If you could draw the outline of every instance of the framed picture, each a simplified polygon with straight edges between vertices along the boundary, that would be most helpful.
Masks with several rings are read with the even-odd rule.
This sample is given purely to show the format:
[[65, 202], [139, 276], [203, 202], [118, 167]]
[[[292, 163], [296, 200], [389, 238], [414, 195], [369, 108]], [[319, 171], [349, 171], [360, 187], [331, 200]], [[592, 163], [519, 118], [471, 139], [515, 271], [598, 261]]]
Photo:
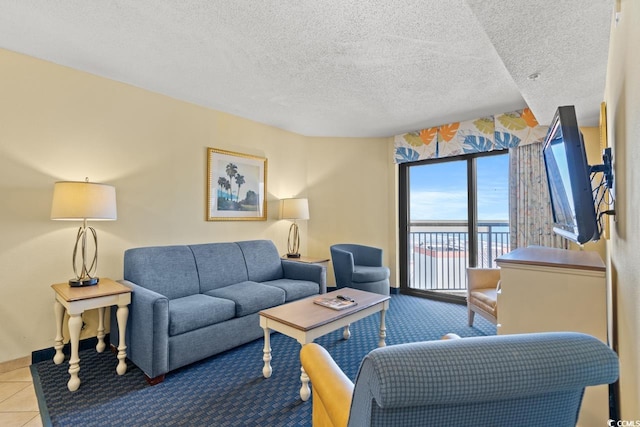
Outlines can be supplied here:
[[208, 148], [207, 173], [207, 221], [257, 220], [267, 220], [267, 206], [265, 197], [267, 189], [267, 159], [259, 157], [212, 148]]
[[[608, 147], [607, 134], [607, 123], [606, 102], [602, 101], [600, 107], [599, 129], [600, 137], [600, 148], [601, 152]], [[611, 208], [611, 192], [606, 191], [602, 194], [598, 192], [597, 196], [601, 201], [600, 205], [598, 209], [603, 212]], [[605, 240], [610, 240], [610, 221], [605, 217], [602, 222], [603, 223], [601, 236]]]
[[600, 149], [603, 150], [608, 147], [607, 136], [607, 123], [606, 106], [606, 102], [601, 102], [600, 109], [599, 129], [600, 135]]

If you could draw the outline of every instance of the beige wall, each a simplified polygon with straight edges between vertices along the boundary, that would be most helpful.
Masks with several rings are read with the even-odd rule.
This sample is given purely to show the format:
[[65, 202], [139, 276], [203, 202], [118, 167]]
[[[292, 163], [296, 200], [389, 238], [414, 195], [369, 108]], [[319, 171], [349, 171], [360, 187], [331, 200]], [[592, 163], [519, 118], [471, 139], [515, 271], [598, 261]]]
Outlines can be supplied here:
[[[392, 164], [392, 142], [386, 145], [362, 139], [334, 139], [318, 138], [310, 141], [308, 155], [308, 191], [310, 206], [314, 208], [313, 221], [309, 221], [309, 251], [319, 255], [329, 257], [329, 246], [336, 243], [358, 243], [384, 248], [387, 262], [392, 271], [391, 285], [399, 283], [395, 279], [397, 269], [394, 263], [397, 238], [394, 218], [397, 210], [394, 196], [397, 188], [394, 172], [396, 167]], [[328, 283], [335, 284], [331, 264], [328, 273]]]
[[614, 298], [614, 325], [616, 332], [615, 347], [619, 354], [621, 366], [620, 388], [621, 392], [621, 418], [627, 420], [640, 420], [640, 231], [640, 63], [637, 52], [640, 45], [640, 3], [636, 0], [622, 0], [620, 4], [621, 18], [618, 26], [612, 25], [605, 97], [607, 107], [609, 144], [613, 147], [616, 203], [616, 219], [611, 225], [611, 239], [609, 243], [609, 269]]
[[[312, 219], [300, 223], [302, 253], [313, 256], [327, 256], [329, 244], [340, 241], [365, 242], [384, 247], [388, 259], [394, 259], [394, 244], [389, 227], [395, 211], [390, 139], [321, 139], [309, 138], [194, 105], [0, 49], [0, 237], [0, 363], [28, 355], [33, 351], [53, 346], [54, 335], [52, 283], [67, 281], [72, 276], [71, 255], [78, 224], [49, 220], [53, 183], [59, 180], [90, 180], [114, 185], [117, 191], [118, 221], [93, 223], [99, 234], [99, 276], [121, 279], [123, 250], [138, 246], [227, 241], [264, 238], [273, 240], [284, 254], [290, 222], [278, 219], [280, 197], [309, 196]], [[214, 147], [268, 158], [268, 221], [205, 222], [206, 147]], [[85, 316], [89, 326], [82, 336], [95, 336], [96, 312]]]

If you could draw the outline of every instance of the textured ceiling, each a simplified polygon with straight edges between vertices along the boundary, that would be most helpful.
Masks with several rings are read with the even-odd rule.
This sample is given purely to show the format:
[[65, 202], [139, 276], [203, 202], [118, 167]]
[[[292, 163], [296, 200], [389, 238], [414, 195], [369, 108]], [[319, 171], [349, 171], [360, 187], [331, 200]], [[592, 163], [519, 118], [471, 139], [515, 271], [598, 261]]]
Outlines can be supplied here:
[[[576, 105], [580, 126], [598, 126], [599, 103], [603, 100], [613, 0], [538, 0], [534, 1], [474, 0], [371, 0], [367, 1], [251, 0], [0, 0], [0, 47], [25, 54], [304, 135], [358, 137], [389, 136], [441, 124], [530, 107], [542, 125], [549, 122], [558, 105]], [[541, 73], [537, 80], [528, 79], [532, 73]]]

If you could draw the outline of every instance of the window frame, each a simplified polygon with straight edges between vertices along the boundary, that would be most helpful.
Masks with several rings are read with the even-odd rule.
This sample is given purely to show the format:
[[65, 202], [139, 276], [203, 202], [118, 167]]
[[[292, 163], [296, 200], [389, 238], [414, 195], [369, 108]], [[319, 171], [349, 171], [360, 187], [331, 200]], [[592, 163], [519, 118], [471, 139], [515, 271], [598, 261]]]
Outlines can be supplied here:
[[467, 162], [467, 208], [469, 243], [468, 261], [471, 268], [477, 266], [478, 249], [477, 186], [477, 158], [508, 154], [508, 149], [486, 151], [434, 159], [429, 159], [399, 164], [398, 173], [399, 199], [398, 205], [399, 226], [398, 241], [400, 265], [399, 273], [400, 281], [400, 293], [419, 296], [438, 300], [466, 304], [466, 297], [425, 290], [414, 289], [409, 287], [408, 269], [410, 218], [409, 202], [410, 198], [410, 167], [463, 160]]

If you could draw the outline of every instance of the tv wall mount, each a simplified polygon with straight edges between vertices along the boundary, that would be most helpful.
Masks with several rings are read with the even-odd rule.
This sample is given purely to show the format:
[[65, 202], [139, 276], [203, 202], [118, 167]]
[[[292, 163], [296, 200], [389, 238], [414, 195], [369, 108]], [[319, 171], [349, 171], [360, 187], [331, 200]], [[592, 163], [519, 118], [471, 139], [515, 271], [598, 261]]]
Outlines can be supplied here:
[[615, 201], [613, 189], [614, 181], [612, 162], [612, 152], [610, 147], [603, 149], [603, 163], [598, 165], [591, 165], [589, 170], [592, 189], [597, 218], [598, 232], [602, 233], [603, 228], [602, 221], [602, 216], [605, 215], [615, 216]]

